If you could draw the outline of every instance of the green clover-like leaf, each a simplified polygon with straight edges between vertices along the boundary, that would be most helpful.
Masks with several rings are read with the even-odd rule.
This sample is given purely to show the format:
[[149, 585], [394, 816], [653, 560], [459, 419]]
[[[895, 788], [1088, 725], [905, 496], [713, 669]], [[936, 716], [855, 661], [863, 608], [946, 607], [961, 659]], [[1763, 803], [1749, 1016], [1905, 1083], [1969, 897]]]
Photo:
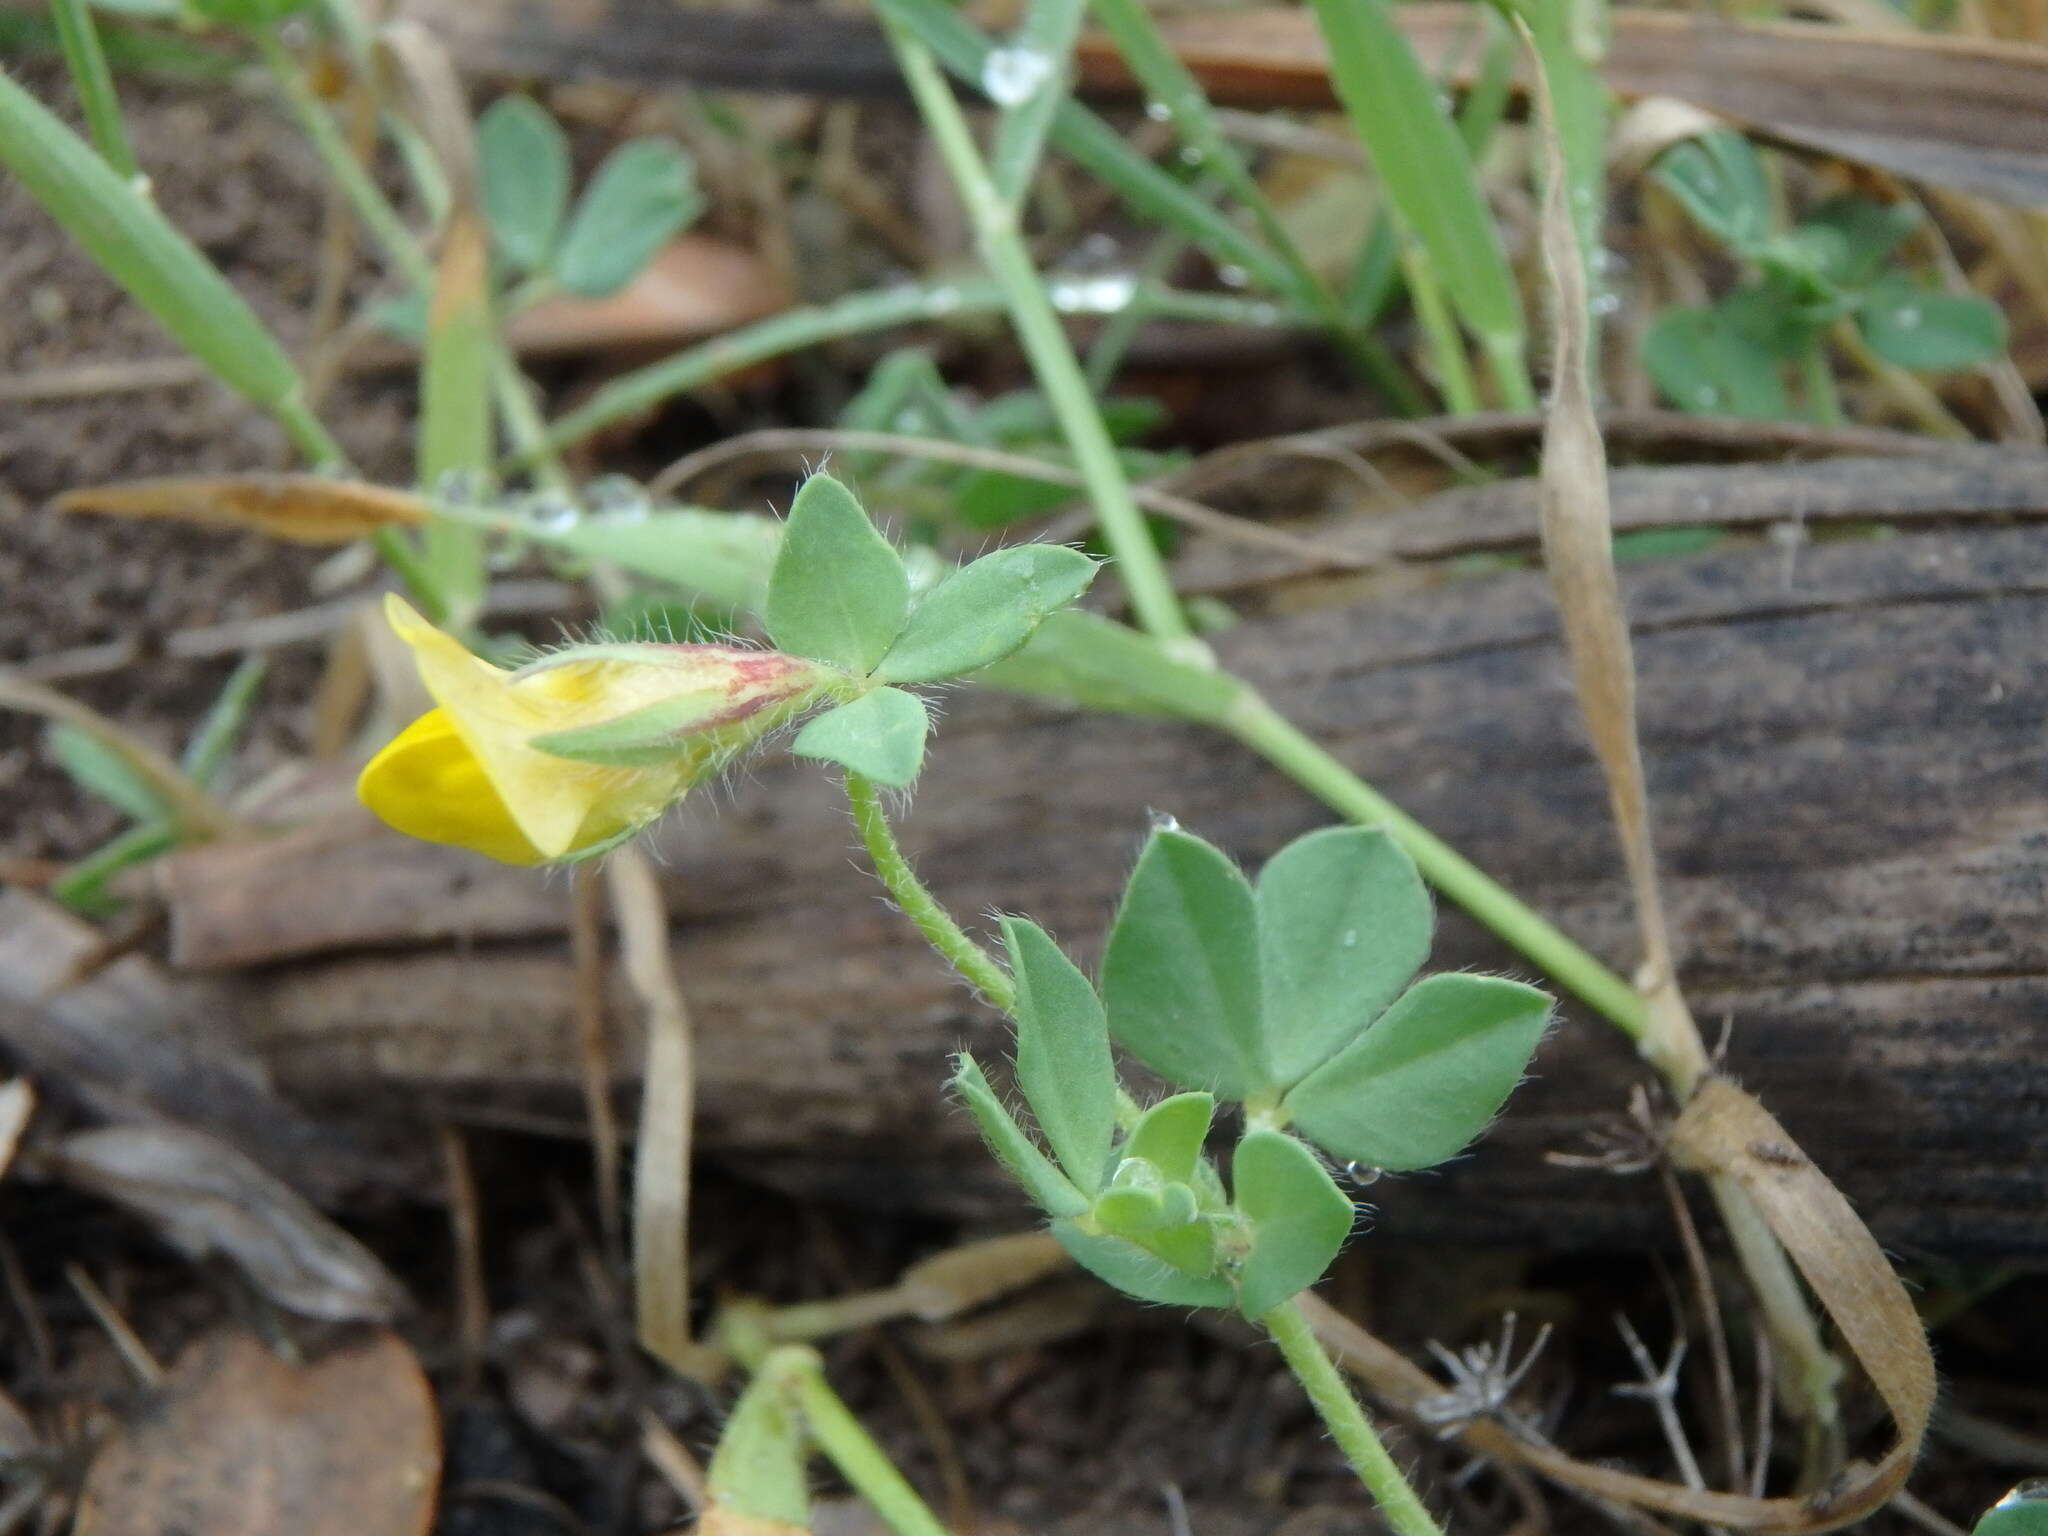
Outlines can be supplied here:
[[1278, 1084], [1292, 1085], [1362, 1031], [1395, 997], [1428, 956], [1433, 915], [1429, 896], [1411, 858], [1383, 830], [1336, 826], [1301, 837], [1274, 854], [1259, 874], [1256, 891], [1266, 1049]]
[[906, 683], [937, 681], [987, 667], [1020, 649], [1045, 619], [1078, 597], [1095, 577], [1096, 562], [1077, 551], [1054, 545], [1023, 545], [997, 551], [947, 576], [918, 603], [875, 674], [884, 681]]
[[1102, 990], [1112, 1036], [1148, 1067], [1179, 1086], [1240, 1100], [1273, 1086], [1261, 1035], [1260, 963], [1256, 914], [1251, 886], [1226, 856], [1202, 839], [1172, 828], [1152, 833], [1127, 886], [1107, 944], [1102, 969]]
[[1087, 1194], [1098, 1192], [1105, 1178], [1115, 1120], [1116, 1078], [1103, 1008], [1090, 982], [1044, 931], [1026, 919], [1009, 917], [1001, 925], [1016, 987], [1017, 1080], [1042, 1132], [1070, 1179]]
[[789, 748], [795, 756], [834, 762], [890, 788], [905, 788], [914, 781], [922, 765], [930, 720], [922, 700], [900, 689], [882, 688], [814, 717], [799, 732]]
[[1251, 1247], [1237, 1275], [1238, 1305], [1248, 1317], [1259, 1318], [1320, 1279], [1348, 1236], [1354, 1215], [1350, 1200], [1339, 1190], [1312, 1151], [1295, 1138], [1276, 1131], [1255, 1128], [1238, 1143], [1232, 1166], [1234, 1203], [1251, 1228]]
[[1485, 1129], [1523, 1073], [1548, 1023], [1552, 999], [1534, 988], [1500, 978], [1460, 974], [1428, 976], [1407, 991], [1365, 1033], [1309, 1075], [1288, 1094], [1282, 1106], [1300, 1132], [1335, 1157], [1391, 1170], [1426, 1169], [1456, 1154]]
[[771, 639], [782, 651], [823, 661], [848, 672], [865, 675], [883, 658], [901, 631], [909, 608], [909, 582], [898, 553], [876, 530], [852, 492], [829, 475], [814, 475], [806, 481], [793, 500], [769, 583], [763, 618]]

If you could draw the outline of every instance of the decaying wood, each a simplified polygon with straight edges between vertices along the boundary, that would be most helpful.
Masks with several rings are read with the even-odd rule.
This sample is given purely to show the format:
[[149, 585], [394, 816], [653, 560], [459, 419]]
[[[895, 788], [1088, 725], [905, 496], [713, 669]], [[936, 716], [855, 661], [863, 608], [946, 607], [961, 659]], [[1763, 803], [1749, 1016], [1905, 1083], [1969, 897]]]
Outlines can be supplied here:
[[[1932, 182], [2029, 205], [2048, 204], [2048, 158], [2037, 127], [2048, 108], [2048, 50], [2032, 45], [1806, 23], [1760, 23], [1626, 7], [1617, 11], [1603, 75], [1623, 97], [1673, 96], [1779, 140]], [[404, 11], [437, 31], [467, 68], [558, 79], [591, 76], [657, 85], [683, 82], [759, 90], [888, 95], [901, 90], [895, 64], [872, 18], [808, 8], [684, 9], [657, 0], [406, 0]], [[1195, 12], [1168, 19], [1167, 38], [1219, 104], [1331, 107], [1326, 51], [1308, 11], [1272, 10]], [[1428, 69], [1461, 79], [1478, 60], [1472, 13], [1462, 5], [1405, 5], [1396, 14]], [[1128, 96], [1133, 83], [1112, 46], [1098, 36], [1082, 41], [1083, 86], [1096, 93]]]
[[[1796, 556], [1753, 546], [1624, 570], [1640, 671], [1640, 710], [1679, 971], [1707, 1031], [1730, 1021], [1730, 1064], [1895, 1246], [2040, 1252], [2038, 1133], [2048, 1096], [2048, 777], [2042, 769], [2040, 656], [2048, 651], [2048, 539], [2030, 527], [1978, 527], [1816, 543]], [[851, 834], [824, 774], [773, 758], [682, 817], [662, 849], [681, 962], [699, 1032], [700, 1145], [765, 1177], [872, 1204], [987, 1211], [1003, 1186], [939, 1085], [953, 1048], [1001, 1059], [1005, 1035], [942, 971], [853, 863]], [[318, 849], [193, 850], [172, 875], [182, 948], [206, 926], [209, 890], [299, 907], [322, 954], [189, 984], [209, 1001], [226, 1045], [260, 1059], [294, 1094], [357, 1114], [416, 1115], [428, 1102], [489, 1119], [577, 1124], [579, 1098], [565, 882], [375, 840], [348, 868], [404, 857], [422, 871], [377, 887], [390, 902], [415, 878], [443, 909], [426, 936], [467, 935], [463, 947], [392, 949], [406, 935], [374, 914], [353, 931], [331, 912], [360, 911]], [[1252, 622], [1218, 637], [1218, 649], [1308, 730], [1615, 965], [1633, 963], [1629, 909], [1599, 779], [1577, 725], [1544, 577], [1521, 571], [1337, 610]], [[904, 822], [905, 842], [955, 911], [1026, 910], [1090, 957], [1151, 808], [1168, 811], [1251, 864], [1327, 815], [1243, 749], [1192, 727], [1091, 717], [965, 690], [950, 697], [933, 763]], [[1634, 1240], [1666, 1221], [1649, 1187], [1546, 1165], [1543, 1152], [1581, 1148], [1593, 1117], [1617, 1110], [1641, 1069], [1612, 1031], [1570, 1008], [1507, 1117], [1474, 1156], [1442, 1173], [1376, 1185], [1388, 1231], [1463, 1240]], [[1450, 912], [1434, 964], [1527, 969]]]

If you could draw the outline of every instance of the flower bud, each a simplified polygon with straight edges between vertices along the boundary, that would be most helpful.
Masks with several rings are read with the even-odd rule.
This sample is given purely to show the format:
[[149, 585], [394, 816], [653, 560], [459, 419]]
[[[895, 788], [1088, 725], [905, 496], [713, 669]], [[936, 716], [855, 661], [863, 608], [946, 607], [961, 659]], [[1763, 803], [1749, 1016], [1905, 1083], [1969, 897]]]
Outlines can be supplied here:
[[583, 856], [613, 845], [651, 821], [739, 751], [825, 695], [837, 675], [816, 663], [776, 652], [723, 645], [636, 643], [571, 646], [514, 672], [495, 667], [425, 621], [401, 599], [390, 597], [385, 610], [392, 629], [411, 650], [422, 681], [438, 706], [412, 723], [371, 760], [358, 779], [358, 796], [380, 818], [407, 835], [468, 848], [507, 863], [534, 864]]

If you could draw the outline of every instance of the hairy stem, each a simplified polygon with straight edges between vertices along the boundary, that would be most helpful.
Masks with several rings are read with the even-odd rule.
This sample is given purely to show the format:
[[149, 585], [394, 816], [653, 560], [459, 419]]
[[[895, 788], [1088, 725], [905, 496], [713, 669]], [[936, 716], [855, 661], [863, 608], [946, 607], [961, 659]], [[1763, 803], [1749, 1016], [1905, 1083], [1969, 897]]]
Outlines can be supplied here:
[[1367, 1416], [1321, 1345], [1296, 1301], [1291, 1300], [1257, 1320], [1273, 1338], [1316, 1411], [1397, 1536], [1443, 1536], [1443, 1532], [1386, 1449]]
[[1015, 988], [1008, 974], [985, 949], [964, 931], [919, 879], [897, 842], [882, 805], [878, 788], [864, 776], [848, 769], [845, 776], [845, 787], [854, 822], [875, 872], [892, 897], [941, 957], [969, 982], [989, 1005], [1007, 1014], [1015, 1004]]

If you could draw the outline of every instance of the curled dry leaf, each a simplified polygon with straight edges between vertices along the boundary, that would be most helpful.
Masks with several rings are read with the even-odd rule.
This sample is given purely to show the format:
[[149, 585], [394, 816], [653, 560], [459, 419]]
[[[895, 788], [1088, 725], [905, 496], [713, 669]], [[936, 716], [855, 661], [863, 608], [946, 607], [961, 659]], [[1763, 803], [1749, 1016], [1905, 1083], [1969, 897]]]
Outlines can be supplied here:
[[249, 530], [308, 545], [337, 545], [351, 542], [390, 526], [418, 525], [428, 519], [426, 502], [411, 493], [365, 483], [304, 474], [254, 474], [222, 477], [171, 476], [114, 483], [67, 492], [52, 503], [57, 510], [124, 517], [171, 519], [213, 528]]
[[134, 1210], [151, 1221], [164, 1239], [193, 1258], [216, 1251], [236, 1263], [254, 1285], [279, 1306], [305, 1316], [341, 1321], [388, 1321], [404, 1306], [404, 1291], [371, 1253], [282, 1182], [225, 1143], [194, 1129], [167, 1125], [131, 1125], [97, 1129], [67, 1138], [49, 1160], [53, 1171], [71, 1183]]
[[432, 1525], [442, 1452], [431, 1392], [415, 1357], [397, 1336], [379, 1329], [309, 1364], [284, 1362], [247, 1333], [221, 1332], [201, 1338], [181, 1355], [154, 1401], [104, 1447], [88, 1472], [74, 1528], [79, 1536], [158, 1536], [173, 1530], [224, 1536], [422, 1536]]

